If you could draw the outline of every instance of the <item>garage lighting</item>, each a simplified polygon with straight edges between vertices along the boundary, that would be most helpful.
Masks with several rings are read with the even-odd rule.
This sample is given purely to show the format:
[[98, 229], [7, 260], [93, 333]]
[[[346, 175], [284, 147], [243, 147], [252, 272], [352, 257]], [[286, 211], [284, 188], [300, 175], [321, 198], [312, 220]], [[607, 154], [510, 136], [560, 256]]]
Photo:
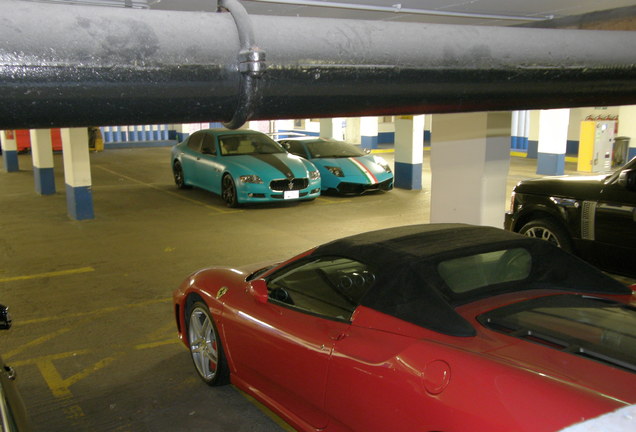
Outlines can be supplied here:
[[533, 17], [525, 16], [516, 16], [493, 14], [472, 13], [408, 8], [403, 8], [400, 2], [391, 6], [382, 6], [358, 4], [311, 0], [249, 0], [255, 2], [272, 3], [289, 5], [319, 7], [346, 9], [380, 12], [389, 12], [405, 14], [430, 15], [441, 16], [480, 19], [506, 20], [523, 21], [541, 21], [553, 19], [553, 15]]

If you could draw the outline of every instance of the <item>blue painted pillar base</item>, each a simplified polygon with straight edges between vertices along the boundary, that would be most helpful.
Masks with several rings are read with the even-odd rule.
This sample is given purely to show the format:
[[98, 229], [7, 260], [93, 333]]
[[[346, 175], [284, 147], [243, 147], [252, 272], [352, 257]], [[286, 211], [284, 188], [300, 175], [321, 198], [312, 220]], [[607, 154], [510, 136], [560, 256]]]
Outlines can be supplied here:
[[537, 174], [544, 175], [563, 175], [565, 166], [565, 154], [538, 153], [537, 164]]
[[527, 144], [527, 158], [533, 159], [537, 159], [538, 157], [538, 141], [534, 140], [529, 140]]
[[422, 164], [412, 164], [400, 162], [395, 162], [394, 187], [403, 189], [418, 190], [422, 190]]
[[379, 139], [378, 141], [378, 136], [361, 136], [361, 147], [364, 149], [377, 149], [378, 147]]
[[3, 159], [4, 169], [8, 172], [14, 172], [19, 171], [18, 154], [17, 150], [3, 150]]
[[73, 187], [67, 184], [66, 189], [67, 204], [68, 214], [72, 219], [77, 220], [93, 219], [94, 217], [92, 194], [91, 188], [90, 186], [78, 187]]
[[48, 195], [55, 194], [56, 190], [55, 186], [54, 173], [54, 168], [43, 168], [33, 167], [34, 173], [35, 189], [38, 194], [44, 195]]

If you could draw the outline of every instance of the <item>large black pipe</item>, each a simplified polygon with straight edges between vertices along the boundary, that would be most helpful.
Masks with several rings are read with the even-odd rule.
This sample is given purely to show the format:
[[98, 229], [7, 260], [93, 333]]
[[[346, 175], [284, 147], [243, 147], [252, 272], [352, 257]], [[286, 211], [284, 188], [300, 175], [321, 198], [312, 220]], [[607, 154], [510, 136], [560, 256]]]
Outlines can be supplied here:
[[[252, 95], [251, 119], [262, 119], [382, 115], [636, 104], [636, 32], [614, 32], [437, 25], [307, 18], [252, 16], [254, 41], [259, 51], [266, 54], [266, 69], [256, 76], [258, 94]], [[61, 5], [3, 0], [0, 4], [0, 129], [58, 127], [117, 124], [145, 124], [232, 120], [243, 90], [239, 59], [240, 44], [235, 24], [229, 13], [202, 13]]]

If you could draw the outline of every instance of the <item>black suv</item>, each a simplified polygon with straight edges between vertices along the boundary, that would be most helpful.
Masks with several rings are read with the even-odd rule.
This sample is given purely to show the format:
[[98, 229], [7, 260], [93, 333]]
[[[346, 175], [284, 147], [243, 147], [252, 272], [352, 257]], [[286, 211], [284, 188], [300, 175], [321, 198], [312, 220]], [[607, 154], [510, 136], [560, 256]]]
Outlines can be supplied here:
[[606, 271], [636, 278], [636, 157], [629, 162], [610, 175], [576, 177], [572, 176], [553, 177], [525, 180], [518, 183], [513, 190], [510, 209], [505, 216], [505, 229], [552, 242], [588, 261]]

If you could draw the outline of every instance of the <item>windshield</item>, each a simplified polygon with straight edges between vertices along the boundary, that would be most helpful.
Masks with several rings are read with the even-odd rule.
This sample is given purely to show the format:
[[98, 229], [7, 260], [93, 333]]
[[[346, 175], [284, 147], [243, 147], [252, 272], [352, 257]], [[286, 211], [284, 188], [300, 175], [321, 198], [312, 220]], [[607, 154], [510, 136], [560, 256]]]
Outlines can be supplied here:
[[597, 297], [573, 295], [556, 295], [529, 300], [500, 308], [482, 315], [478, 319], [483, 325], [497, 331], [606, 363], [636, 372], [636, 307]]
[[226, 156], [240, 155], [263, 154], [286, 153], [280, 145], [267, 136], [259, 134], [247, 134], [243, 135], [233, 134], [231, 135], [219, 136], [221, 155]]
[[344, 142], [327, 140], [316, 141], [307, 143], [307, 149], [310, 155], [310, 158], [340, 158], [364, 156], [365, 153], [353, 145]]
[[632, 169], [636, 168], [636, 157], [633, 157], [628, 163], [623, 166], [619, 168], [613, 173], [606, 178], [605, 183], [609, 184], [614, 182], [619, 178], [621, 171], [628, 169]]

